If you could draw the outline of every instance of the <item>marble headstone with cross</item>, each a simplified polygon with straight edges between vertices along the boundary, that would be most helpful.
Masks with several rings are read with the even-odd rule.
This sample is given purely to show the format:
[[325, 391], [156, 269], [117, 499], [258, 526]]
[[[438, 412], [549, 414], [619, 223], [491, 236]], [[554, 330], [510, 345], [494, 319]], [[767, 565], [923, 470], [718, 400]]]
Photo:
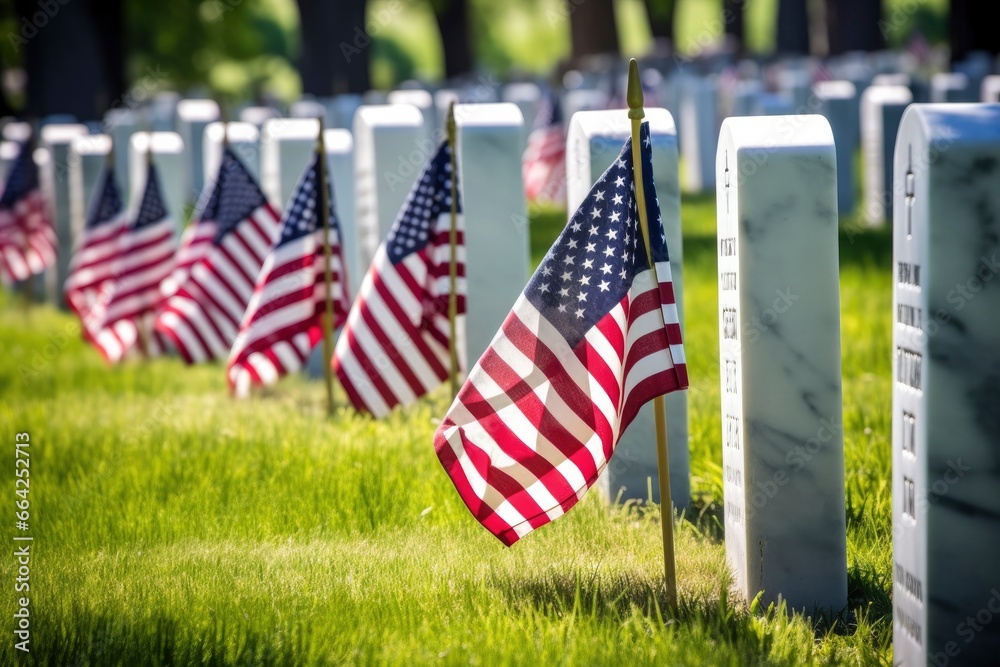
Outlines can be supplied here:
[[903, 117], [895, 153], [896, 188], [893, 227], [893, 375], [892, 434], [894, 665], [995, 665], [1000, 655], [1000, 576], [997, 565], [1000, 548], [1000, 452], [997, 436], [1000, 426], [1000, 329], [997, 325], [1000, 296], [1000, 105], [970, 104], [912, 105]]
[[[576, 209], [585, 199], [594, 183], [617, 158], [624, 143], [631, 135], [631, 122], [625, 110], [579, 112], [572, 117], [568, 130], [566, 151], [568, 215], [572, 216]], [[672, 115], [664, 108], [647, 108], [645, 120], [649, 123], [654, 181], [669, 253], [679, 320], [683, 327], [683, 251], [681, 227], [677, 137]], [[648, 500], [652, 488], [652, 502], [660, 503], [656, 452], [654, 404], [650, 402], [645, 405], [619, 441], [615, 453], [599, 483], [608, 500]], [[690, 501], [687, 392], [673, 392], [665, 395], [672, 503], [676, 509], [686, 508]]]
[[836, 154], [831, 126], [821, 115], [730, 118], [723, 123], [717, 154], [718, 267], [725, 539], [727, 559], [733, 572], [735, 591], [749, 603], [761, 592], [764, 605], [784, 599], [791, 609], [840, 611], [847, 605], [847, 572], [843, 434], [842, 419]]

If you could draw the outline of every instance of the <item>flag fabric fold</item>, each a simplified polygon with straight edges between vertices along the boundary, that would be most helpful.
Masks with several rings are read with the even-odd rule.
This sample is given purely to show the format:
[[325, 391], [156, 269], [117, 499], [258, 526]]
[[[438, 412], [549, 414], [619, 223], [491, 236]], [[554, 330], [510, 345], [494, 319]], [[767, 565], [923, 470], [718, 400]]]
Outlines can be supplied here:
[[[159, 309], [155, 327], [165, 335], [188, 364], [227, 358], [234, 343], [265, 259], [281, 229], [280, 217], [267, 201], [255, 179], [230, 148], [225, 147], [212, 194], [188, 243], [182, 260], [185, 265], [172, 275], [166, 286], [168, 292]], [[214, 230], [209, 243], [203, 239]]]
[[139, 343], [146, 355], [155, 355], [161, 351], [161, 341], [152, 331], [152, 320], [155, 309], [160, 300], [160, 285], [172, 269], [176, 247], [174, 237], [175, 222], [164, 202], [157, 167], [152, 161], [147, 165], [146, 178], [136, 210], [129, 216], [131, 220], [120, 235], [118, 255], [115, 261], [112, 279], [104, 284], [108, 294], [101, 310], [89, 325], [97, 330], [118, 329], [121, 322], [134, 324], [138, 331]]
[[50, 218], [50, 214], [40, 189], [38, 170], [33, 158], [31, 144], [29, 140], [22, 143], [18, 154], [7, 177], [0, 200], [0, 281], [8, 285], [41, 273], [56, 261], [56, 235]]
[[[452, 171], [451, 150], [445, 141], [417, 179], [387, 237], [380, 246], [359, 290], [335, 349], [333, 367], [352, 404], [358, 409], [379, 417], [387, 415], [395, 406], [410, 404], [438, 386], [450, 376], [450, 334], [448, 310], [450, 291], [450, 217], [452, 202]], [[457, 330], [459, 351], [464, 346], [462, 333], [466, 291], [463, 225], [460, 200], [458, 209], [456, 256]]]
[[476, 364], [434, 436], [436, 454], [474, 517], [506, 545], [567, 512], [594, 483], [611, 458], [618, 440], [644, 403], [665, 393], [686, 388], [688, 379], [666, 243], [653, 184], [647, 123], [641, 129], [644, 184], [650, 228], [650, 247], [656, 270], [649, 268], [636, 207], [631, 140], [627, 141], [619, 157], [600, 178], [541, 263], [486, 352]]
[[326, 309], [326, 262], [323, 221], [320, 206], [320, 187], [327, 187], [329, 234], [333, 328], [341, 326], [345, 320], [349, 303], [339, 226], [334, 210], [332, 190], [320, 180], [320, 156], [316, 154], [297, 185], [282, 221], [281, 234], [265, 260], [230, 355], [227, 372], [231, 389], [239, 396], [247, 395], [251, 384], [271, 384], [282, 376], [299, 370], [323, 335], [322, 324]]
[[102, 326], [108, 303], [114, 291], [118, 277], [124, 236], [129, 227], [120, 191], [115, 180], [114, 170], [108, 167], [99, 179], [85, 228], [72, 258], [64, 290], [68, 306], [80, 319], [85, 339], [95, 346], [110, 363], [120, 361], [136, 343], [138, 334], [135, 322], [130, 319], [121, 319], [106, 327]]
[[529, 201], [562, 205], [566, 205], [566, 133], [559, 101], [555, 92], [551, 92], [542, 101], [533, 123], [522, 158], [522, 173], [526, 196]]

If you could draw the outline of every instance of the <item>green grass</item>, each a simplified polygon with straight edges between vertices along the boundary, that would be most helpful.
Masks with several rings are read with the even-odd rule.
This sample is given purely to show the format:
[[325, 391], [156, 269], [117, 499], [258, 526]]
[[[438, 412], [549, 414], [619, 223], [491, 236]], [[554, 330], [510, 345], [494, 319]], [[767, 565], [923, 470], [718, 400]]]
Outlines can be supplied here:
[[[229, 399], [220, 366], [185, 368], [175, 359], [108, 367], [79, 340], [73, 318], [39, 306], [28, 313], [0, 294], [0, 433], [7, 444], [1, 474], [13, 480], [13, 433], [31, 433], [32, 661], [51, 665], [234, 664], [467, 664], [784, 665], [891, 664], [889, 422], [890, 372], [890, 239], [886, 233], [856, 232], [841, 234], [842, 317], [850, 611], [833, 625], [731, 600], [719, 525], [722, 504], [714, 199], [685, 197], [683, 211], [693, 490], [694, 507], [676, 526], [681, 609], [668, 618], [661, 593], [662, 556], [656, 507], [607, 507], [592, 493], [572, 512], [506, 550], [465, 509], [434, 455], [430, 437], [447, 404], [443, 393], [377, 422], [342, 409], [332, 421], [322, 417], [322, 386], [291, 377], [265, 396], [245, 403]], [[3, 663], [12, 664], [13, 561], [0, 558], [4, 621]], [[537, 260], [566, 219], [563, 211], [535, 211], [531, 243]]]

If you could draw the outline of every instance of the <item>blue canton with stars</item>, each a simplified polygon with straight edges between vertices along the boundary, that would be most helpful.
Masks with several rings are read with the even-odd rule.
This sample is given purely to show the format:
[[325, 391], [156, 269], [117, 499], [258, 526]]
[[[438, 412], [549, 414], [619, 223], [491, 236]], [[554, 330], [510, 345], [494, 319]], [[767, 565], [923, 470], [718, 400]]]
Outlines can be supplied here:
[[[276, 247], [292, 242], [321, 228], [322, 220], [318, 214], [319, 198], [318, 194], [319, 172], [320, 163], [318, 154], [314, 154], [312, 161], [300, 180], [294, 192], [289, 209], [284, 215], [281, 235]], [[335, 231], [336, 235], [331, 234], [331, 244], [334, 238], [339, 238], [339, 224], [334, 211], [333, 194], [328, 182], [327, 200], [328, 204], [328, 217], [331, 231]]]
[[219, 171], [212, 194], [201, 215], [202, 219], [214, 221], [217, 226], [217, 231], [213, 241], [217, 245], [256, 209], [266, 204], [266, 199], [256, 181], [228, 145], [224, 149]]
[[10, 209], [20, 200], [33, 190], [39, 187], [38, 171], [33, 159], [31, 146], [29, 141], [25, 141], [21, 146], [17, 157], [7, 178], [3, 193], [0, 199], [0, 208]]
[[[648, 268], [635, 199], [631, 138], [628, 139], [617, 159], [600, 178], [546, 255], [525, 289], [525, 297], [564, 336], [571, 347], [575, 347], [595, 324], [606, 315], [626, 296], [635, 276]], [[648, 122], [641, 126], [643, 177], [654, 262], [663, 262], [669, 259], [653, 182]]]
[[115, 179], [114, 170], [109, 168], [103, 172], [101, 186], [97, 197], [91, 205], [86, 225], [88, 229], [98, 227], [115, 219], [121, 213], [123, 205], [121, 195]]
[[[386, 238], [386, 250], [391, 263], [396, 264], [408, 255], [419, 251], [427, 245], [440, 214], [451, 214], [451, 180], [452, 176], [451, 151], [447, 143], [443, 141], [436, 154], [426, 166], [411, 190], [406, 202]], [[460, 197], [457, 207], [458, 214], [462, 212]]]
[[134, 231], [161, 221], [168, 216], [163, 200], [158, 173], [155, 164], [150, 164], [148, 168], [147, 181], [136, 221], [133, 227]]

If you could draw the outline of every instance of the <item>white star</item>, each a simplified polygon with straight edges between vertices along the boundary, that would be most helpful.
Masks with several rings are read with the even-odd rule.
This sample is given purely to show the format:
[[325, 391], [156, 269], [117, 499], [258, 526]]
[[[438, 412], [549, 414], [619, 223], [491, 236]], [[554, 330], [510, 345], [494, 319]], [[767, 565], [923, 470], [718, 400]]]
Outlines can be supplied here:
[[563, 288], [559, 290], [559, 295], [563, 297], [569, 296], [569, 292], [568, 288]]
[[570, 225], [573, 232], [577, 232], [579, 231], [581, 227], [581, 223], [580, 222], [576, 222]]
[[590, 259], [586, 259], [588, 260], [585, 260], [583, 265], [585, 269], [589, 269], [592, 268], [593, 262], [594, 260]]
[[625, 167], [625, 163], [623, 159], [619, 157], [616, 161], [616, 163], [619, 168], [623, 168]]
[[542, 284], [539, 289], [540, 289], [540, 292], [545, 293], [549, 291], [549, 286], [546, 282], [546, 284]]
[[581, 291], [577, 296], [578, 302], [585, 302], [586, 300], [586, 292]]
[[623, 280], [626, 279], [627, 275], [627, 273], [625, 269], [622, 269], [619, 274], [620, 276]]
[[624, 178], [620, 176], [616, 179], [615, 183], [616, 187], [622, 187], [624, 184]]
[[575, 239], [570, 239], [569, 242], [569, 248], [572, 249], [576, 249], [578, 244], [577, 240]]
[[552, 270], [549, 266], [545, 266], [542, 270], [542, 274], [545, 276], [549, 276], [552, 272]]
[[606, 274], [610, 274], [612, 269], [610, 265], [606, 263], [601, 267], [601, 269], [602, 273]]
[[614, 250], [611, 246], [607, 246], [604, 251], [605, 256], [608, 257], [612, 256], [614, 252]]
[[563, 281], [567, 281], [571, 279], [573, 275], [569, 272], [564, 272], [561, 277], [562, 282]]
[[595, 201], [603, 201], [604, 199], [604, 192], [602, 191], [597, 191], [595, 194]]
[[586, 275], [582, 275], [578, 282], [582, 285], [589, 285], [590, 283], [590, 277]]
[[566, 305], [562, 304], [561, 303], [558, 307], [558, 311], [561, 312], [565, 313], [567, 308]]
[[616, 194], [613, 199], [613, 203], [616, 205], [620, 205], [622, 202], [622, 197], [620, 194]]
[[648, 148], [650, 145], [650, 138], [647, 136], [644, 141], [644, 146]]
[[564, 264], [569, 265], [575, 264], [574, 263], [574, 257], [571, 255], [567, 255], [563, 260]]
[[619, 222], [620, 216], [620, 212], [616, 211], [614, 212], [613, 212], [610, 218], [611, 222]]
[[599, 284], [598, 286], [602, 292], [608, 291], [609, 289], [609, 283], [606, 281], [602, 280]]
[[606, 235], [608, 239], [617, 239], [617, 235], [618, 231], [613, 229], [609, 229]]
[[591, 212], [592, 218], [596, 218], [600, 216], [601, 210], [600, 209], [594, 208]]
[[579, 309], [575, 311], [575, 314], [578, 319], [582, 319], [584, 313], [584, 309]]

